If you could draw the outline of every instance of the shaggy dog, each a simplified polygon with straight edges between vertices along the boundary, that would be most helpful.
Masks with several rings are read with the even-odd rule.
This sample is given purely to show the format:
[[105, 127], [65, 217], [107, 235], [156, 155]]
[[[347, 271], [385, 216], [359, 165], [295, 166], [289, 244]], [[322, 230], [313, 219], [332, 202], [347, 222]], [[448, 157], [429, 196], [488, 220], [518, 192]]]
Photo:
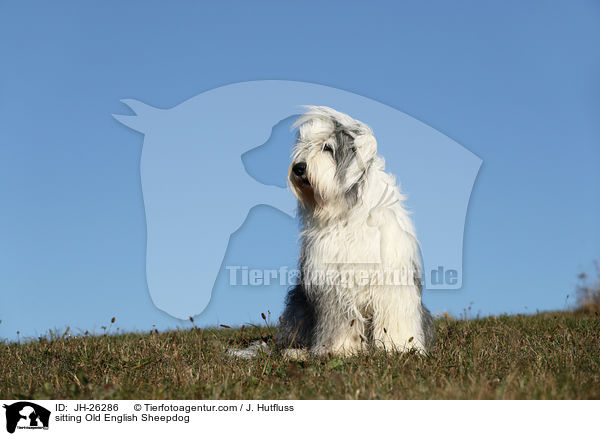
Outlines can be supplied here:
[[409, 214], [403, 206], [404, 199], [391, 174], [386, 173], [384, 159], [377, 155], [377, 143], [371, 129], [361, 122], [327, 107], [307, 106], [308, 111], [298, 119], [294, 126], [299, 126], [297, 141], [294, 146], [289, 173], [289, 184], [298, 201], [302, 227], [299, 284], [288, 293], [278, 339], [279, 346], [308, 348], [311, 353], [345, 355], [355, 354], [370, 345], [390, 351], [427, 350], [434, 341], [434, 328], [430, 312], [422, 305], [421, 266], [419, 246]]

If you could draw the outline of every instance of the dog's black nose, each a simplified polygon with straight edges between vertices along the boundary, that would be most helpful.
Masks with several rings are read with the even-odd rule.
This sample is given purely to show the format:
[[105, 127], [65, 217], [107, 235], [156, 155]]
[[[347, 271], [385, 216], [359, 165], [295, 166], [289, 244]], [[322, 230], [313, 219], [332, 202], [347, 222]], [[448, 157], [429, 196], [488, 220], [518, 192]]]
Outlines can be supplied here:
[[293, 172], [296, 176], [301, 177], [305, 175], [306, 169], [306, 163], [302, 162], [294, 165], [292, 169]]

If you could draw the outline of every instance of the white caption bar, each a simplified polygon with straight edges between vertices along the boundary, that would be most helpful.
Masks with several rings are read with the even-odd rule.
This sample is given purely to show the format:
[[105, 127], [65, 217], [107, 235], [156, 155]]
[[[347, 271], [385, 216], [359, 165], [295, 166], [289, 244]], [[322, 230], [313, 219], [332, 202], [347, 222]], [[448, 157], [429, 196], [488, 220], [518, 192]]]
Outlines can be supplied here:
[[194, 401], [125, 400], [99, 401], [0, 400], [5, 407], [0, 412], [0, 434], [12, 433], [22, 436], [30, 434], [40, 435], [33, 430], [44, 430], [43, 435], [85, 435], [158, 434], [188, 432], [192, 430], [197, 434], [220, 434], [267, 435], [275, 433], [289, 435], [301, 434], [305, 435], [320, 434], [387, 434], [392, 431], [396, 434], [454, 434], [467, 435], [496, 434], [504, 436], [509, 432], [534, 434], [581, 433], [591, 428], [599, 404], [595, 401], [379, 401]]

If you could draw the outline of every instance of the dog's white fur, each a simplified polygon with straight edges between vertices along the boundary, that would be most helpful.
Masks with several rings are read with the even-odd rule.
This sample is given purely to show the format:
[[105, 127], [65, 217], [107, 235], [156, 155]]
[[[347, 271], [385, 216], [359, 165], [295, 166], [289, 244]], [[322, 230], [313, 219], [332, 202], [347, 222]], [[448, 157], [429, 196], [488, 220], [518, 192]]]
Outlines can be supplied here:
[[[389, 351], [415, 349], [422, 352], [432, 345], [434, 334], [432, 318], [421, 302], [421, 263], [419, 247], [414, 226], [403, 204], [405, 199], [391, 174], [386, 173], [384, 159], [377, 155], [377, 143], [371, 129], [361, 122], [328, 107], [308, 106], [308, 110], [293, 126], [299, 126], [298, 138], [293, 150], [289, 176], [290, 187], [299, 201], [299, 211], [302, 222], [300, 264], [301, 275], [299, 284], [289, 292], [278, 338], [279, 344], [284, 347], [307, 347], [312, 353], [354, 354], [371, 344]], [[298, 163], [306, 165], [304, 174], [299, 176], [294, 169]], [[373, 282], [373, 275], [365, 281], [365, 275], [383, 273]], [[386, 279], [392, 271], [400, 282]]]

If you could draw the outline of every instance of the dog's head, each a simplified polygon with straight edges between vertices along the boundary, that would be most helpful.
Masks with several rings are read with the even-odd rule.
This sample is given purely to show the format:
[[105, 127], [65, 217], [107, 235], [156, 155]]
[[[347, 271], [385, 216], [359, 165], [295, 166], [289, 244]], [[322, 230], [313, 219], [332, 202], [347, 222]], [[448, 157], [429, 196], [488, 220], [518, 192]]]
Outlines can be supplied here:
[[314, 213], [337, 210], [341, 212], [354, 206], [359, 198], [361, 185], [364, 181], [368, 169], [376, 154], [377, 144], [371, 129], [363, 123], [330, 108], [321, 106], [307, 106], [308, 111], [295, 122], [294, 127], [299, 127], [296, 144], [294, 145], [288, 179], [292, 190], [305, 212]]

